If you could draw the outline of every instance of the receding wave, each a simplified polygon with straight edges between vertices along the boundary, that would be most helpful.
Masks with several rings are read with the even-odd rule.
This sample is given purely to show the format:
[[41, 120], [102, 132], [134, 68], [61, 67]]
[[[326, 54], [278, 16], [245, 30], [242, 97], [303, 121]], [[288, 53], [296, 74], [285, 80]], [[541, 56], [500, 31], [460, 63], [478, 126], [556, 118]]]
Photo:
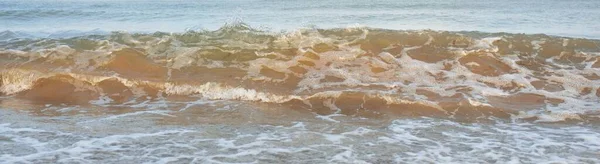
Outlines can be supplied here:
[[588, 120], [597, 118], [600, 102], [600, 41], [596, 40], [537, 35], [497, 33], [429, 31], [406, 31], [366, 28], [322, 29], [301, 29], [289, 32], [277, 33], [253, 29], [242, 24], [226, 25], [217, 31], [191, 31], [183, 33], [166, 33], [134, 34], [119, 32], [103, 35], [90, 35], [64, 39], [43, 38], [39, 39], [13, 37], [0, 43], [1, 72], [0, 93], [42, 104], [72, 104], [76, 105], [121, 104], [129, 102], [163, 99], [181, 96], [283, 105], [291, 109], [307, 109], [323, 115], [340, 114], [377, 117], [381, 115], [404, 116], [426, 116], [473, 120], [495, 118], [545, 121]]

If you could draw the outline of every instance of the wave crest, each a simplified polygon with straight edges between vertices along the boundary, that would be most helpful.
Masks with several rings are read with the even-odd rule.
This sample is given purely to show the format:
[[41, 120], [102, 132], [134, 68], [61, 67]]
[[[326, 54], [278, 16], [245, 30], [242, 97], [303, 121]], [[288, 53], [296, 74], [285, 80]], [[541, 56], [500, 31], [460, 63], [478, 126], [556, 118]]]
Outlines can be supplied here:
[[94, 35], [63, 39], [36, 39], [7, 41], [1, 50], [3, 66], [1, 89], [2, 93], [36, 101], [83, 104], [102, 97], [107, 97], [115, 103], [123, 103], [148, 96], [152, 97], [187, 96], [199, 95], [208, 99], [240, 100], [289, 105], [293, 108], [304, 108], [326, 113], [339, 110], [344, 114], [369, 113], [449, 117], [475, 119], [492, 116], [504, 118], [517, 115], [532, 114], [536, 117], [549, 112], [568, 113], [583, 115], [597, 110], [600, 93], [600, 41], [594, 40], [523, 34], [429, 31], [402, 31], [366, 28], [328, 29], [300, 29], [292, 32], [276, 33], [254, 29], [242, 24], [232, 24], [215, 31], [189, 31], [185, 33], [174, 33], [132, 34], [117, 32], [106, 35]]

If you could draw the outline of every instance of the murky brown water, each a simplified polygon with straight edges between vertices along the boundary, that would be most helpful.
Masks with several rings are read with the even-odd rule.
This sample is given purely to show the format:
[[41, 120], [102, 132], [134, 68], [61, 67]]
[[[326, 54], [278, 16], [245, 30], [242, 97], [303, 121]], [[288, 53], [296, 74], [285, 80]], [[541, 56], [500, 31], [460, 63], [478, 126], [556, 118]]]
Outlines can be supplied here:
[[596, 40], [539, 35], [478, 33], [434, 31], [404, 31], [363, 28], [329, 29], [305, 29], [283, 33], [266, 32], [250, 28], [243, 24], [227, 25], [217, 31], [141, 34], [118, 33], [62, 39], [13, 39], [2, 42], [0, 49], [0, 84], [2, 120], [0, 127], [0, 162], [13, 163], [18, 162], [51, 163], [62, 162], [139, 163], [143, 162], [162, 163], [279, 163], [283, 162], [302, 163], [407, 163], [420, 162], [493, 163], [536, 163], [540, 162], [593, 163], [598, 162], [600, 146], [597, 126], [600, 102], [600, 41]]

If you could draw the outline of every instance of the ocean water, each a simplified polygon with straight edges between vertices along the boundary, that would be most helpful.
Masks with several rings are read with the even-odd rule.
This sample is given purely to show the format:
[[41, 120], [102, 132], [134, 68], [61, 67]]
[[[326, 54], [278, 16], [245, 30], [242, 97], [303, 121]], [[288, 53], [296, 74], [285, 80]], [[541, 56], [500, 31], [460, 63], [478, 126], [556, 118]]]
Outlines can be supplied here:
[[600, 163], [600, 39], [600, 1], [432, 1], [194, 1], [28, 1], [0, 1], [0, 163]]
[[164, 1], [166, 0], [150, 1], [137, 0], [133, 1], [103, 0], [95, 1], [43, 0], [20, 1], [16, 0], [2, 0], [0, 7], [1, 30], [20, 31], [33, 33], [74, 32], [104, 31], [155, 32], [181, 32], [191, 29], [199, 29], [216, 30], [226, 23], [242, 21], [256, 28], [265, 28], [273, 31], [294, 30], [302, 27], [341, 28], [352, 26], [361, 26], [377, 28], [411, 30], [430, 29], [434, 30], [500, 32], [556, 35], [576, 37], [600, 38], [600, 24], [595, 22], [600, 19], [600, 3], [594, 0], [564, 1], [560, 0], [538, 1], [521, 1], [517, 0], [499, 1], [454, 0], [446, 1], [433, 0], [415, 1], [338, 1], [267, 1], [257, 0], [235, 1]]

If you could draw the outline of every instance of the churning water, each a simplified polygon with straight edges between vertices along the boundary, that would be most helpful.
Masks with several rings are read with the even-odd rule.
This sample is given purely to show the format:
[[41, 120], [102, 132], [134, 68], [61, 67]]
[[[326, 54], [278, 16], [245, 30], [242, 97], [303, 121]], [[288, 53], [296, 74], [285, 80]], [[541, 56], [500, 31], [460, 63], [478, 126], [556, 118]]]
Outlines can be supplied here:
[[495, 2], [458, 0], [454, 1], [330, 1], [326, 2], [258, 1], [27, 1], [0, 1], [0, 85], [0, 163], [596, 163], [600, 161], [600, 64], [600, 1], [511, 1]]

